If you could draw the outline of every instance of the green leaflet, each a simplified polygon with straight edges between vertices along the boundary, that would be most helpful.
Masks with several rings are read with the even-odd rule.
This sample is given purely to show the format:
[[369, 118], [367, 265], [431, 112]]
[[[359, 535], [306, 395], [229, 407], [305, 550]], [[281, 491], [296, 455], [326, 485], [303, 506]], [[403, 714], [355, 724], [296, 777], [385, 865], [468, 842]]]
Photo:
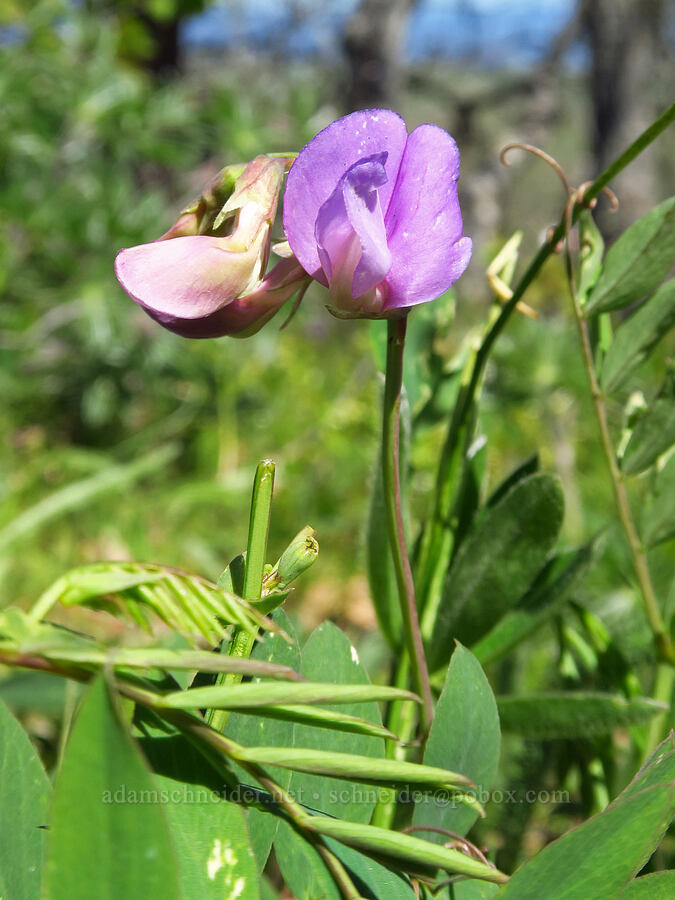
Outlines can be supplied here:
[[148, 612], [152, 612], [173, 629], [192, 641], [199, 635], [212, 644], [218, 643], [227, 633], [227, 626], [235, 625], [253, 634], [259, 629], [274, 629], [272, 622], [240, 598], [207, 579], [165, 566], [131, 562], [102, 562], [76, 568], [59, 578], [39, 599], [28, 615], [36, 622], [42, 619], [57, 602], [67, 606], [75, 605], [106, 606], [115, 600], [121, 603], [128, 614], [143, 627], [148, 628]]
[[170, 833], [178, 861], [180, 900], [221, 900], [234, 896], [239, 900], [259, 900], [259, 877], [244, 818], [244, 812], [240, 807], [217, 796], [207, 789], [156, 775], [155, 780], [159, 790], [163, 809], [168, 819]]
[[35, 750], [26, 734], [4, 703], [0, 700], [0, 896], [17, 900], [33, 900], [39, 895], [45, 833], [42, 827], [46, 824], [51, 786]]
[[378, 827], [324, 817], [310, 817], [307, 823], [309, 827], [321, 834], [335, 839], [349, 846], [377, 856], [390, 862], [398, 861], [404, 870], [420, 871], [426, 869], [442, 869], [497, 883], [507, 882], [507, 877], [496, 869], [455, 850], [449, 849], [411, 835]]
[[[157, 706], [177, 709], [198, 707], [232, 709], [260, 707], [273, 705], [312, 704], [343, 704], [364, 703], [381, 700], [400, 699], [417, 700], [416, 696], [408, 691], [391, 687], [362, 684], [340, 684], [304, 682], [283, 684], [277, 683], [258, 682], [250, 684], [219, 685], [174, 692], [158, 697]], [[328, 675], [327, 669], [323, 674]]]
[[658, 844], [675, 810], [672, 785], [661, 784], [642, 791], [610, 807], [546, 847], [516, 872], [500, 895], [500, 900], [578, 900], [618, 900], [624, 885], [644, 864]]
[[527, 739], [582, 738], [608, 733], [617, 727], [641, 723], [664, 711], [668, 707], [652, 698], [638, 697], [628, 700], [621, 696], [578, 691], [580, 692], [543, 693], [529, 696], [499, 697], [497, 701], [502, 730], [516, 733]]
[[587, 313], [597, 313], [624, 308], [650, 293], [668, 273], [675, 254], [675, 197], [671, 197], [645, 215], [624, 232], [612, 246], [606, 255], [601, 273], [590, 295], [587, 307]]
[[465, 643], [473, 643], [490, 629], [495, 621], [515, 605], [531, 585], [546, 559], [557, 538], [562, 521], [564, 504], [562, 492], [557, 479], [545, 474], [537, 474], [522, 479], [494, 506], [488, 509], [461, 546], [446, 578], [442, 601], [430, 641], [428, 655], [430, 668], [435, 671], [449, 658], [455, 637]]
[[483, 666], [504, 657], [530, 636], [553, 616], [567, 600], [571, 590], [576, 586], [587, 570], [593, 556], [593, 544], [555, 556], [545, 566], [530, 589], [514, 609], [506, 613], [471, 649]]
[[[491, 788], [496, 774], [500, 751], [500, 729], [496, 703], [489, 684], [478, 662], [471, 652], [458, 644], [453, 654], [427, 742], [423, 762], [428, 765], [460, 771], [472, 780], [481, 793]], [[457, 802], [440, 804], [431, 796], [419, 798], [415, 806], [412, 824], [436, 826], [465, 836], [478, 816], [477, 812]], [[441, 834], [428, 833], [421, 836], [438, 843], [443, 843], [448, 839]]]
[[100, 900], [147, 900], [151, 897], [160, 897], [164, 900], [179, 900], [177, 863], [165, 812], [155, 799], [156, 785], [116, 715], [104, 680], [98, 679], [86, 695], [72, 732], [55, 786], [43, 890], [43, 900], [90, 900], [93, 894]]
[[601, 383], [604, 390], [611, 394], [622, 387], [636, 368], [647, 359], [653, 349], [675, 324], [675, 279], [671, 279], [661, 286], [630, 318], [623, 322], [616, 332], [604, 360], [601, 372]]
[[620, 895], [620, 900], [671, 900], [675, 895], [675, 869], [646, 875], [633, 880]]

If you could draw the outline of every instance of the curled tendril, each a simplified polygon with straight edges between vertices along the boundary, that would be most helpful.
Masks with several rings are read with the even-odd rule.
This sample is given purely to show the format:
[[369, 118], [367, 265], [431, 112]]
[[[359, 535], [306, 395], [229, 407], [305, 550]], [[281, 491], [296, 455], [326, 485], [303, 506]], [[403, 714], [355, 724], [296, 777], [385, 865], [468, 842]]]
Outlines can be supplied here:
[[[593, 198], [589, 203], [585, 201], [585, 195], [592, 183], [588, 181], [580, 185], [576, 192], [575, 202], [579, 205], [585, 206], [591, 209], [595, 208], [597, 202], [597, 198]], [[610, 199], [610, 211], [615, 214], [619, 208], [619, 201], [615, 193], [609, 187], [605, 186], [601, 191]]]
[[505, 165], [511, 165], [506, 156], [512, 149], [520, 149], [530, 153], [538, 157], [544, 161], [556, 172], [560, 179], [567, 195], [571, 193], [570, 185], [562, 166], [550, 155], [541, 149], [531, 144], [517, 142], [513, 142], [506, 145], [500, 152], [500, 161]]
[[[582, 206], [590, 209], [594, 208], [597, 202], [597, 198], [586, 201], [585, 196], [592, 182], [585, 182], [576, 189], [571, 188], [569, 181], [561, 165], [549, 154], [534, 145], [518, 142], [513, 142], [506, 145], [500, 152], [500, 161], [505, 165], [511, 165], [505, 156], [513, 149], [519, 149], [531, 153], [544, 161], [556, 172], [562, 183], [567, 196], [563, 219], [564, 227], [563, 237], [552, 248], [554, 253], [561, 253], [567, 244], [567, 253], [569, 256], [569, 238], [573, 223], [573, 215], [575, 206]], [[612, 190], [606, 186], [602, 188], [602, 192], [609, 198], [612, 212], [617, 212], [619, 204], [618, 199]], [[547, 241], [552, 244], [553, 238], [556, 233], [557, 229], [549, 228], [547, 232]], [[570, 259], [567, 265], [571, 265]]]

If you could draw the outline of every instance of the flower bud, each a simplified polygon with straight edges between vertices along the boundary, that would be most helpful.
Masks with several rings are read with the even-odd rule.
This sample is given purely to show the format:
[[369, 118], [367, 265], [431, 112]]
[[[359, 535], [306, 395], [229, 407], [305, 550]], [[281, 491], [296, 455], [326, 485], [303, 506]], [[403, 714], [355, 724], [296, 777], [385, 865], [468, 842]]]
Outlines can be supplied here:
[[182, 210], [175, 224], [157, 240], [167, 240], [171, 238], [208, 233], [216, 217], [234, 191], [236, 182], [246, 168], [246, 164], [235, 164], [222, 169], [207, 183], [199, 197]]
[[287, 157], [256, 156], [246, 167], [230, 167], [222, 171], [193, 205], [185, 210], [171, 229], [157, 241], [123, 250], [118, 254], [115, 265], [116, 275], [125, 291], [154, 319], [168, 329], [186, 337], [200, 338], [252, 334], [274, 315], [283, 303], [310, 279], [293, 258], [281, 260], [275, 268], [265, 276], [270, 251], [271, 233], [284, 174], [290, 162]]
[[269, 590], [276, 588], [283, 590], [313, 564], [318, 556], [319, 546], [315, 536], [316, 532], [311, 526], [306, 526], [296, 535], [273, 568], [272, 572], [266, 581], [265, 588]]

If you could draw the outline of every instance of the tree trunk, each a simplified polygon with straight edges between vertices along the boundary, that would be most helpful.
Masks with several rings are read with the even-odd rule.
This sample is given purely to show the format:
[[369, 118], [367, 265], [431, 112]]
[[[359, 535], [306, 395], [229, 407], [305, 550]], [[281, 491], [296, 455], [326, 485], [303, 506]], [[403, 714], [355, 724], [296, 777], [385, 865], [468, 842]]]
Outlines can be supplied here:
[[[590, 73], [590, 93], [592, 105], [591, 139], [596, 171], [600, 172], [648, 126], [655, 116], [658, 103], [659, 63], [665, 57], [662, 36], [665, 25], [665, 5], [663, 0], [580, 0], [580, 25], [591, 54]], [[615, 186], [621, 202], [620, 221], [606, 221], [607, 226], [613, 231], [647, 211], [659, 197], [654, 154], [648, 152], [635, 166], [618, 178]]]
[[417, 0], [363, 0], [346, 27], [343, 42], [344, 49], [348, 64], [348, 80], [346, 96], [347, 111], [372, 107], [392, 107], [396, 105], [396, 100], [403, 81], [403, 47], [407, 16]]

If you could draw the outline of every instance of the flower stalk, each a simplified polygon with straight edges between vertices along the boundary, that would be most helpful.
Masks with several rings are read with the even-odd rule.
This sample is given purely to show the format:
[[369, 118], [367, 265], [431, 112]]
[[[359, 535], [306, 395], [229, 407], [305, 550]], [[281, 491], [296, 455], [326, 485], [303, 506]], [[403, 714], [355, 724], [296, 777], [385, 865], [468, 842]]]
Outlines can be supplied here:
[[382, 433], [382, 467], [387, 526], [399, 597], [406, 643], [411, 662], [412, 673], [416, 689], [423, 701], [422, 712], [422, 729], [427, 734], [433, 717], [433, 704], [428, 672], [420, 630], [412, 571], [407, 546], [402, 512], [399, 453], [400, 447], [400, 410], [407, 314], [387, 321], [387, 348]]

